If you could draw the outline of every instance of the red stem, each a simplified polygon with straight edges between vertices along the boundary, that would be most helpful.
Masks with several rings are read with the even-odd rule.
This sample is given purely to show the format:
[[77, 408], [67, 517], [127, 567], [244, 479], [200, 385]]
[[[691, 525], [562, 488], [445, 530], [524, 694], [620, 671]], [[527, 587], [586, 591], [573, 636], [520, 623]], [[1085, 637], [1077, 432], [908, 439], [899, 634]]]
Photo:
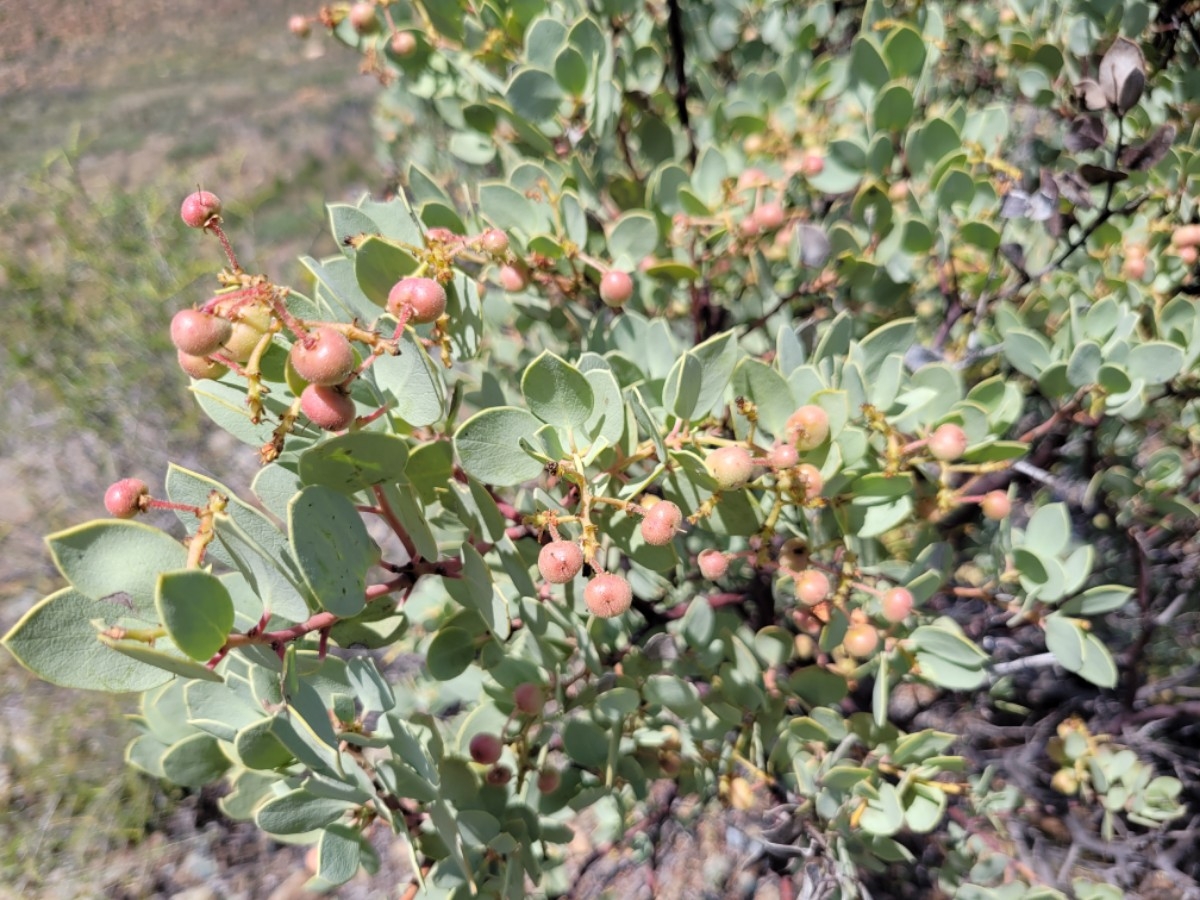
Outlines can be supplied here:
[[416, 562], [421, 559], [410, 536], [390, 505], [382, 488], [376, 484], [373, 491], [379, 505], [381, 515], [402, 543], [411, 561]]

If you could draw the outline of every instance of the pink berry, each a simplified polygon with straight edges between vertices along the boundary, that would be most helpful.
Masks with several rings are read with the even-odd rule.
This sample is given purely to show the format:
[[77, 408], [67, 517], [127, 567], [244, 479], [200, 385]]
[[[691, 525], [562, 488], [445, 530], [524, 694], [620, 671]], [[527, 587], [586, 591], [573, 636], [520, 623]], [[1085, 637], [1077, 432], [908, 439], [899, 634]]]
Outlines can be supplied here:
[[800, 407], [789, 416], [785, 428], [789, 438], [801, 452], [811, 451], [825, 442], [829, 434], [829, 416], [822, 407], [812, 404], [808, 404]]
[[1011, 511], [1011, 501], [1006, 492], [999, 490], [986, 493], [980, 502], [981, 509], [985, 517], [992, 520], [1001, 520], [1007, 517]]
[[914, 598], [910, 591], [902, 587], [895, 587], [886, 591], [881, 598], [881, 609], [883, 617], [890, 622], [897, 623], [902, 621], [911, 613], [914, 603]]
[[799, 461], [799, 455], [795, 446], [791, 443], [783, 443], [777, 442], [772, 447], [767, 456], [768, 464], [775, 469], [787, 469], [796, 465]]
[[617, 270], [610, 270], [603, 275], [600, 285], [600, 296], [605, 304], [613, 308], [620, 308], [632, 297], [634, 288], [632, 278], [628, 273]]
[[818, 151], [808, 151], [804, 156], [802, 162], [802, 171], [808, 177], [814, 177], [818, 175], [823, 171], [824, 165], [824, 158]]
[[170, 324], [170, 336], [177, 349], [192, 356], [206, 356], [219, 350], [232, 334], [232, 323], [226, 319], [194, 309], [184, 309], [175, 314]]
[[126, 478], [113, 483], [106, 491], [104, 498], [104, 504], [110, 515], [122, 519], [129, 519], [141, 512], [141, 498], [148, 495], [149, 489], [145, 482], [135, 478]]
[[700, 573], [705, 579], [715, 581], [724, 576], [728, 570], [730, 563], [729, 557], [723, 552], [710, 548], [700, 552], [697, 560]]
[[803, 463], [796, 467], [794, 474], [795, 479], [804, 485], [806, 499], [811, 500], [820, 495], [823, 487], [823, 480], [819, 470], [811, 464]]
[[485, 777], [488, 784], [495, 786], [503, 786], [508, 784], [512, 776], [511, 770], [506, 766], [493, 766], [487, 773]]
[[611, 573], [604, 573], [596, 576], [587, 583], [584, 593], [585, 602], [591, 612], [599, 617], [606, 618], [621, 615], [630, 608], [632, 601], [632, 590], [628, 581], [622, 577]]
[[425, 235], [427, 242], [431, 244], [435, 243], [446, 244], [456, 241], [458, 237], [453, 231], [448, 228], [439, 226], [428, 228]]
[[862, 623], [850, 626], [843, 639], [843, 647], [850, 656], [861, 659], [870, 656], [878, 645], [879, 639], [878, 632], [874, 626], [866, 623]]
[[539, 792], [543, 794], [550, 794], [557, 790], [561, 783], [561, 777], [558, 771], [553, 769], [543, 769], [539, 774], [537, 780], [537, 787]]
[[501, 757], [503, 745], [499, 737], [490, 733], [482, 732], [475, 735], [469, 743], [469, 753], [472, 759], [479, 764], [491, 766], [495, 764]]
[[301, 410], [306, 417], [321, 429], [329, 431], [340, 431], [349, 427], [356, 418], [356, 406], [350, 395], [337, 387], [315, 384], [308, 384], [301, 393]]
[[355, 368], [354, 352], [348, 339], [340, 332], [330, 326], [321, 326], [293, 344], [290, 353], [292, 365], [298, 375], [310, 384], [327, 385], [342, 384]]
[[752, 216], [740, 220], [738, 226], [738, 230], [741, 235], [745, 237], [753, 237], [759, 234], [761, 229], [756, 219]]
[[176, 356], [181, 369], [192, 378], [199, 380], [215, 380], [224, 376], [228, 371], [228, 367], [205, 357], [192, 355], [179, 351]]
[[753, 218], [762, 231], [774, 231], [782, 226], [786, 217], [785, 212], [781, 204], [777, 202], [767, 202], [757, 207], [753, 214]]
[[745, 190], [770, 185], [770, 180], [766, 173], [759, 168], [751, 167], [744, 170], [738, 178], [737, 184], [738, 190]]
[[643, 538], [649, 545], [662, 546], [670, 543], [682, 522], [682, 514], [679, 508], [675, 503], [668, 501], [661, 501], [650, 508], [642, 520], [640, 530]]
[[754, 469], [753, 459], [748, 451], [743, 447], [734, 445], [720, 448], [709, 454], [706, 460], [706, 466], [721, 490], [731, 490], [741, 488], [751, 479]]
[[799, 573], [795, 580], [795, 590], [797, 598], [806, 605], [814, 606], [825, 600], [830, 592], [830, 583], [828, 578], [823, 572], [813, 569], [808, 569]]
[[545, 700], [542, 688], [537, 684], [530, 682], [525, 682], [517, 686], [513, 692], [513, 698], [514, 704], [519, 711], [527, 715], [538, 715], [543, 711]]
[[406, 57], [412, 54], [417, 48], [417, 39], [411, 32], [405, 31], [399, 31], [394, 34], [391, 40], [391, 49], [397, 56]]
[[310, 23], [308, 18], [302, 15], [295, 15], [289, 18], [288, 27], [293, 35], [299, 38], [304, 38], [308, 36], [310, 32]]
[[563, 584], [572, 580], [580, 571], [584, 562], [581, 548], [572, 541], [558, 540], [544, 545], [540, 550], [538, 562], [539, 572], [545, 580], [553, 584]]
[[207, 191], [197, 191], [187, 196], [181, 206], [181, 217], [187, 226], [193, 228], [204, 228], [211, 219], [220, 215], [221, 209], [221, 202], [217, 196]]
[[360, 35], [371, 33], [378, 27], [378, 21], [376, 15], [375, 4], [371, 2], [357, 2], [349, 9], [348, 18], [353, 29]]
[[960, 426], [952, 423], [946, 423], [938, 427], [929, 438], [927, 446], [931, 455], [938, 460], [949, 462], [960, 458], [967, 447], [968, 441], [966, 434]]
[[509, 239], [505, 232], [498, 229], [493, 228], [487, 230], [481, 235], [480, 242], [482, 249], [491, 254], [499, 256], [507, 252], [509, 245]]
[[524, 268], [513, 265], [500, 266], [498, 278], [505, 291], [512, 293], [524, 290], [528, 285], [529, 281], [527, 272]]
[[427, 324], [437, 321], [445, 312], [447, 300], [445, 289], [435, 280], [424, 277], [406, 277], [395, 284], [389, 293], [387, 307], [392, 314], [399, 317], [403, 308], [407, 307], [411, 310], [409, 320], [416, 324]]

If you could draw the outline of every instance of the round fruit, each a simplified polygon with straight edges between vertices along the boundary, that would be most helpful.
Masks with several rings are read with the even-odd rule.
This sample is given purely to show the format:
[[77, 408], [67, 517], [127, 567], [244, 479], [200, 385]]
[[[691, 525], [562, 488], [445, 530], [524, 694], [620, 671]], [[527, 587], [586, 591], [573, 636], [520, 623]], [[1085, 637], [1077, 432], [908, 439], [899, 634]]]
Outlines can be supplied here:
[[781, 567], [794, 572], [798, 572], [806, 566], [808, 561], [808, 554], [806, 541], [802, 538], [794, 537], [784, 542], [780, 549], [777, 561]]
[[342, 384], [355, 368], [355, 356], [349, 340], [340, 332], [328, 326], [321, 326], [306, 336], [297, 340], [290, 350], [291, 361], [298, 375], [310, 384], [325, 385]]
[[219, 216], [221, 209], [221, 202], [217, 196], [207, 191], [197, 191], [187, 196], [181, 206], [181, 218], [188, 227], [197, 228], [204, 228], [212, 218]]
[[914, 598], [910, 591], [902, 587], [895, 587], [886, 591], [881, 598], [881, 609], [883, 617], [890, 622], [895, 623], [901, 622], [911, 613], [914, 603]]
[[816, 151], [808, 151], [804, 156], [802, 162], [802, 172], [808, 177], [814, 177], [822, 172], [824, 167], [824, 160], [822, 155]]
[[760, 229], [766, 231], [774, 231], [782, 226], [786, 218], [785, 211], [780, 203], [772, 201], [758, 206], [753, 213], [753, 218]]
[[744, 170], [738, 178], [737, 184], [738, 190], [746, 190], [768, 185], [770, 184], [770, 180], [766, 173], [759, 168], [751, 167]]
[[1194, 245], [1180, 247], [1178, 254], [1180, 260], [1189, 266], [1195, 264], [1200, 257], [1200, 250]]
[[830, 583], [828, 578], [823, 572], [813, 569], [807, 569], [797, 575], [795, 582], [795, 590], [797, 598], [806, 605], [814, 606], [825, 600], [830, 592]]
[[507, 252], [509, 245], [509, 239], [505, 232], [498, 229], [492, 228], [484, 232], [480, 239], [480, 246], [487, 252], [494, 255], [502, 255]]
[[771, 467], [777, 469], [786, 469], [795, 466], [799, 461], [799, 454], [794, 444], [776, 442], [768, 453], [767, 461]]
[[986, 518], [994, 520], [1001, 520], [1007, 517], [1011, 511], [1011, 500], [1006, 492], [999, 490], [986, 493], [980, 502], [980, 506], [983, 514]]
[[740, 234], [745, 237], [753, 237], [759, 234], [761, 229], [756, 219], [752, 216], [742, 219], [738, 225], [738, 229]]
[[544, 707], [545, 700], [542, 688], [534, 683], [526, 682], [518, 685], [514, 690], [513, 695], [514, 704], [518, 710], [527, 715], [537, 715], [541, 713]]
[[582, 549], [573, 541], [559, 540], [544, 545], [539, 552], [538, 564], [539, 572], [545, 580], [553, 584], [563, 584], [572, 580], [579, 572], [584, 564]]
[[725, 490], [742, 488], [753, 477], [754, 465], [753, 458], [745, 448], [740, 446], [726, 446], [711, 452], [706, 459], [706, 465], [709, 472], [717, 482], [720, 489]]
[[860, 659], [871, 655], [878, 645], [879, 639], [878, 633], [874, 626], [866, 623], [862, 623], [850, 626], [843, 639], [843, 647], [849, 655]]
[[397, 56], [406, 57], [412, 54], [417, 49], [417, 41], [415, 37], [411, 32], [405, 31], [399, 31], [392, 36], [391, 43], [391, 49]]
[[175, 314], [170, 325], [170, 336], [177, 349], [192, 356], [205, 356], [218, 351], [232, 335], [232, 323], [226, 319], [193, 309], [184, 309]]
[[1124, 261], [1122, 269], [1124, 275], [1128, 280], [1139, 281], [1144, 277], [1147, 269], [1146, 260], [1144, 256], [1130, 254]]
[[503, 745], [499, 737], [490, 733], [482, 732], [475, 735], [469, 743], [469, 753], [472, 759], [479, 764], [491, 766], [495, 764], [501, 757]]
[[487, 772], [486, 777], [488, 784], [495, 786], [503, 786], [508, 784], [512, 776], [511, 770], [505, 766], [495, 766]]
[[349, 9], [348, 18], [353, 29], [360, 35], [371, 33], [378, 27], [378, 21], [376, 15], [375, 4], [371, 2], [357, 2]]
[[265, 327], [260, 327], [260, 321], [257, 315], [244, 318], [240, 317], [232, 323], [230, 335], [220, 349], [221, 353], [236, 362], [243, 363], [249, 360], [265, 332]]
[[543, 769], [539, 774], [537, 780], [537, 787], [540, 793], [545, 794], [550, 794], [557, 790], [561, 783], [561, 777], [558, 771], [553, 769]]
[[813, 464], [803, 463], [795, 468], [795, 478], [804, 484], [806, 498], [811, 500], [820, 495], [823, 487], [823, 480], [819, 470]]
[[605, 618], [621, 615], [630, 608], [632, 600], [632, 590], [628, 581], [622, 577], [611, 573], [603, 573], [590, 580], [585, 587], [584, 596], [586, 604], [593, 614]]
[[967, 447], [968, 441], [966, 434], [960, 426], [952, 423], [947, 423], [939, 426], [934, 431], [928, 440], [927, 446], [931, 455], [936, 459], [947, 462], [960, 458]]
[[395, 284], [389, 293], [387, 307], [393, 315], [399, 316], [402, 309], [406, 307], [410, 309], [409, 321], [416, 324], [427, 324], [437, 321], [445, 312], [447, 300], [445, 289], [435, 280], [423, 277], [406, 277]]
[[785, 428], [786, 433], [799, 451], [804, 452], [812, 450], [824, 443], [829, 434], [829, 418], [825, 410], [820, 406], [809, 404], [800, 407], [789, 416]]
[[182, 370], [192, 378], [199, 380], [215, 380], [221, 378], [229, 371], [227, 366], [204, 357], [191, 355], [178, 351], [177, 356], [178, 362]]
[[354, 422], [357, 413], [355, 403], [349, 394], [334, 386], [310, 384], [301, 392], [301, 410], [307, 418], [320, 428], [329, 431], [340, 431], [346, 429]]
[[1200, 245], [1200, 225], [1196, 224], [1182, 225], [1174, 231], [1172, 237], [1172, 244], [1179, 247]]
[[620, 308], [632, 298], [634, 288], [632, 278], [628, 273], [617, 270], [610, 270], [602, 277], [600, 285], [600, 296], [605, 304], [613, 308]]
[[653, 506], [642, 519], [640, 528], [643, 539], [649, 544], [657, 546], [662, 546], [671, 542], [682, 521], [682, 513], [677, 505], [669, 501], [661, 501]]
[[141, 510], [141, 498], [148, 495], [149, 489], [145, 482], [135, 478], [125, 478], [114, 483], [105, 491], [104, 504], [110, 515], [122, 519], [128, 519], [137, 515]]
[[307, 17], [300, 15], [294, 15], [289, 19], [288, 26], [292, 34], [299, 38], [304, 38], [308, 36], [310, 32], [310, 24]]
[[504, 290], [511, 293], [523, 290], [528, 286], [528, 273], [523, 269], [513, 265], [503, 265], [499, 271], [499, 281]]
[[730, 563], [729, 557], [723, 552], [710, 548], [700, 552], [697, 561], [701, 575], [708, 580], [717, 580], [724, 576], [728, 570]]

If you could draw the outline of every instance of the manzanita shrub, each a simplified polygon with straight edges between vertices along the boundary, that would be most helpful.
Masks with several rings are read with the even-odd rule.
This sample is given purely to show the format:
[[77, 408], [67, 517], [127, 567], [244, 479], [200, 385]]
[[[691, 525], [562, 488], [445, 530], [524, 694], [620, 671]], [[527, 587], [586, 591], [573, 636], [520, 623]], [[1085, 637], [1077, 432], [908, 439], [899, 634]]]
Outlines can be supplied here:
[[[176, 466], [156, 486], [123, 479], [104, 498], [110, 515], [47, 538], [67, 586], [34, 606], [4, 639], [9, 651], [45, 680], [85, 689], [144, 692], [130, 763], [182, 786], [227, 782], [221, 808], [282, 840], [318, 845], [313, 887], [331, 887], [378, 863], [369, 835], [387, 827], [407, 846], [422, 895], [508, 897], [568, 892], [564, 861], [575, 815], [591, 807], [598, 840], [623, 841], [655, 782], [777, 814], [768, 849], [780, 870], [826, 878], [840, 896], [858, 896], [869, 873], [906, 872], [918, 847], [944, 889], [973, 897], [1066, 896], [971, 831], [1019, 808], [996, 780], [965, 765], [957, 734], [891, 722], [889, 698], [915, 683], [1021, 710], [1020, 659], [993, 659], [990, 649], [1014, 645], [1094, 698], [1118, 687], [1135, 703], [1168, 571], [1151, 561], [1151, 548], [1194, 535], [1200, 317], [1196, 312], [1198, 133], [1184, 123], [1198, 89], [1178, 4], [1027, 0], [1015, 4], [578, 0], [416, 1], [333, 6], [289, 24], [298, 36], [330, 29], [384, 82], [380, 133], [403, 127], [388, 115], [413, 102], [445, 145], [405, 162], [397, 196], [328, 207], [339, 256], [302, 260], [312, 279], [297, 290], [240, 267], [215, 194], [189, 194], [182, 218], [228, 254], [210, 297], [177, 314], [171, 333], [199, 406], [263, 463], [247, 494]], [[1183, 813], [1180, 782], [1063, 714], [1056, 745], [1038, 756], [1048, 784], [1094, 811], [1093, 827], [1161, 829]]]

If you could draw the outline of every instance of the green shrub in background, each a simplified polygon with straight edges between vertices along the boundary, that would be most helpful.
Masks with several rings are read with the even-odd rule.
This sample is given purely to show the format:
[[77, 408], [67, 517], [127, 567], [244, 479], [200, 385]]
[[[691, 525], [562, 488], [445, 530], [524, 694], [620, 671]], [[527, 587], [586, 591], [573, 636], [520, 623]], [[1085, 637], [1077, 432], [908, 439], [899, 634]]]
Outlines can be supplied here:
[[[905, 879], [920, 852], [927, 886], [970, 897], [1105, 896], [1065, 866], [1047, 878], [980, 832], [1025, 815], [1029, 773], [974, 770], [953, 731], [895, 725], [893, 696], [918, 684], [1049, 723], [1059, 734], [1040, 758], [1046, 792], [1078, 797], [1085, 831], [1144, 830], [1165, 848], [1185, 811], [1184, 782], [1094, 733], [1144, 718], [1154, 687], [1189, 662], [1184, 630], [1172, 648], [1154, 629], [1195, 617], [1181, 558], [1195, 537], [1197, 315], [1196, 132], [1183, 124], [1195, 91], [1195, 56], [1175, 4], [1057, 3], [983, 4], [485, 1], [328, 7], [319, 17], [386, 85], [378, 120], [383, 138], [407, 126], [389, 114], [420, 98], [448, 135], [445, 149], [415, 142], [398, 197], [328, 207], [339, 257], [301, 260], [313, 278], [302, 292], [242, 270], [213, 194], [188, 195], [183, 221], [220, 239], [229, 260], [209, 299], [176, 315], [170, 330], [200, 409], [263, 461], [249, 498], [178, 466], [159, 489], [123, 479], [104, 498], [111, 515], [47, 539], [68, 586], [33, 607], [4, 643], [42, 678], [74, 687], [145, 693], [132, 764], [185, 787], [226, 780], [225, 812], [284, 840], [317, 845], [313, 887], [329, 888], [378, 863], [368, 836], [389, 827], [408, 848], [421, 896], [567, 894], [564, 859], [576, 813], [591, 808], [605, 840], [631, 839], [653, 782], [776, 815], [766, 852], [810, 895], [862, 896], [880, 873]], [[1018, 675], [1052, 667], [1089, 710], [1094, 725], [1037, 707]], [[184, 544], [132, 517], [171, 508], [191, 533]], [[421, 667], [394, 674], [398, 654], [416, 654]]]

